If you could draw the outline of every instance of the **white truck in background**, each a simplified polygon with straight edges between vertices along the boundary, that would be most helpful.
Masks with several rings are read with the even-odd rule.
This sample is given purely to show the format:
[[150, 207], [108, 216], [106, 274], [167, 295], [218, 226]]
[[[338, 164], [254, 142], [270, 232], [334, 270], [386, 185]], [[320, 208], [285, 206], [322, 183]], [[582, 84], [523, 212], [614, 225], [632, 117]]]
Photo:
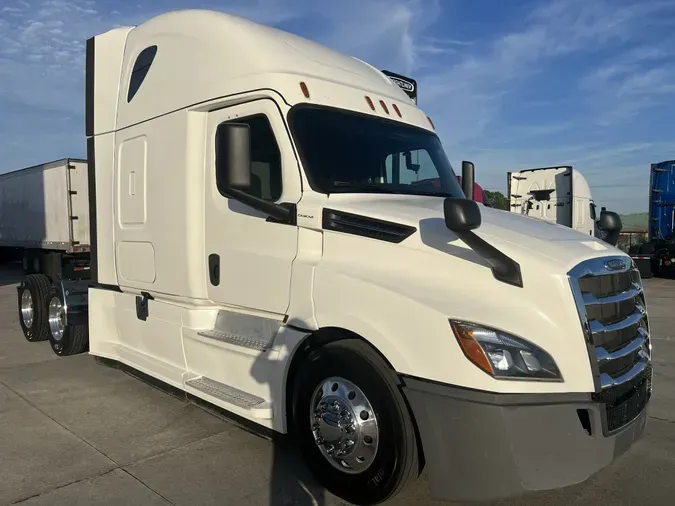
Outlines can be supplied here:
[[[317, 480], [334, 494], [354, 504], [376, 504], [396, 496], [427, 467], [432, 497], [456, 500], [493, 499], [580, 483], [624, 453], [644, 431], [652, 377], [649, 323], [640, 275], [626, 254], [588, 234], [491, 209], [465, 197], [428, 116], [381, 70], [292, 34], [215, 11], [189, 10], [164, 13], [136, 27], [118, 27], [86, 41], [86, 124], [91, 234], [90, 279], [54, 279], [44, 309], [32, 324], [49, 337], [60, 356], [87, 350], [101, 362], [124, 368], [261, 427], [292, 437]], [[473, 165], [463, 164], [463, 182], [472, 195]]]
[[588, 235], [600, 238], [615, 246], [622, 226], [620, 218], [617, 214], [603, 209], [599, 214], [592, 196], [590, 187], [582, 174], [571, 166], [554, 166], [528, 169], [507, 173], [507, 196], [510, 211], [560, 225], [572, 228]]

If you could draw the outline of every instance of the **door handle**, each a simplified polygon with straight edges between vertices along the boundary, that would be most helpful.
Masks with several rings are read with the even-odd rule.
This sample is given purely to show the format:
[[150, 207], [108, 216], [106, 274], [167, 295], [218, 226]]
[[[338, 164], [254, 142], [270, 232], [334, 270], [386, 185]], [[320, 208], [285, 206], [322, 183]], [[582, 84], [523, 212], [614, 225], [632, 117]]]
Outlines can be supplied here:
[[220, 258], [218, 254], [211, 254], [208, 258], [209, 277], [211, 285], [218, 286], [220, 281]]

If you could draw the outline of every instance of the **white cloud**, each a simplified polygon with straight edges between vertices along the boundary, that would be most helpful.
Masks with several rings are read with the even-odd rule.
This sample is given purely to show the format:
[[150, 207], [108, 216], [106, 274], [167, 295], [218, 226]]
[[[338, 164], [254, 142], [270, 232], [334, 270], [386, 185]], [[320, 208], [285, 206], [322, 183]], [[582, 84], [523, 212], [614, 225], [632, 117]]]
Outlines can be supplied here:
[[[436, 111], [434, 115], [450, 144], [459, 145], [483, 138], [489, 126], [498, 118], [501, 103], [513, 88], [523, 84], [534, 74], [542, 72], [545, 65], [554, 59], [577, 53], [596, 53], [610, 45], [623, 43], [632, 39], [639, 39], [642, 32], [658, 12], [675, 10], [675, 3], [658, 0], [644, 0], [638, 3], [629, 3], [605, 0], [554, 0], [539, 7], [525, 17], [522, 29], [499, 36], [480, 52], [470, 52], [465, 58], [450, 63], [446, 70], [423, 76], [420, 88], [426, 95], [421, 98], [421, 103]], [[648, 86], [646, 82], [634, 82], [633, 86]], [[462, 122], [454, 122], [453, 118], [462, 118]]]
[[445, 40], [428, 36], [428, 29], [437, 19], [441, 12], [440, 0], [342, 0], [338, 2], [305, 5], [314, 16], [325, 21], [329, 27], [329, 32], [320, 34], [320, 41], [334, 48], [381, 66], [386, 64], [390, 70], [406, 74], [414, 73], [423, 63], [426, 56], [448, 52], [462, 41]]

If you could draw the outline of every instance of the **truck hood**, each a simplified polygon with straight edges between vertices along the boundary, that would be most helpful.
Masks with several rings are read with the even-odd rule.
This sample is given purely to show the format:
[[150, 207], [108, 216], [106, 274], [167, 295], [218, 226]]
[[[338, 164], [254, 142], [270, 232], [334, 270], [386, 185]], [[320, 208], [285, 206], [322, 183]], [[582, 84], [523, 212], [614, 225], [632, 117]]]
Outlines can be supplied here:
[[[621, 255], [622, 251], [593, 237], [567, 227], [505, 211], [489, 208], [479, 204], [482, 217], [482, 225], [474, 232], [521, 264], [533, 256], [554, 263], [565, 269], [569, 269], [581, 261], [588, 258], [611, 255]], [[405, 195], [359, 194], [331, 194], [325, 206], [332, 209], [413, 226], [418, 229], [418, 233], [404, 242], [405, 245], [422, 247], [432, 245], [438, 246], [439, 241], [458, 247], [469, 248], [452, 232], [445, 226], [443, 210], [443, 198], [436, 197]]]

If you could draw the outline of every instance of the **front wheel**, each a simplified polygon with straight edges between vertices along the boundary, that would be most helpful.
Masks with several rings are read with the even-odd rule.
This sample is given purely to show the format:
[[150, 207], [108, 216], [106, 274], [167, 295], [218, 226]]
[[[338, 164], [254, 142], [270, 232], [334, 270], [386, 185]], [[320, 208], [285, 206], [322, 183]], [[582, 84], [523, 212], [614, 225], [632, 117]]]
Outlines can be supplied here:
[[375, 352], [364, 342], [352, 339], [329, 343], [310, 352], [296, 375], [293, 388], [291, 432], [297, 440], [306, 463], [322, 486], [335, 495], [354, 504], [363, 505], [377, 504], [392, 498], [403, 490], [420, 473], [416, 434], [412, 418], [397, 384], [395, 375]]
[[58, 284], [53, 284], [49, 292], [47, 299], [47, 310], [49, 329], [49, 339], [52, 349], [57, 356], [66, 356], [78, 354], [87, 350], [88, 346], [88, 329], [87, 325], [67, 325], [67, 319], [66, 306], [61, 288]]

